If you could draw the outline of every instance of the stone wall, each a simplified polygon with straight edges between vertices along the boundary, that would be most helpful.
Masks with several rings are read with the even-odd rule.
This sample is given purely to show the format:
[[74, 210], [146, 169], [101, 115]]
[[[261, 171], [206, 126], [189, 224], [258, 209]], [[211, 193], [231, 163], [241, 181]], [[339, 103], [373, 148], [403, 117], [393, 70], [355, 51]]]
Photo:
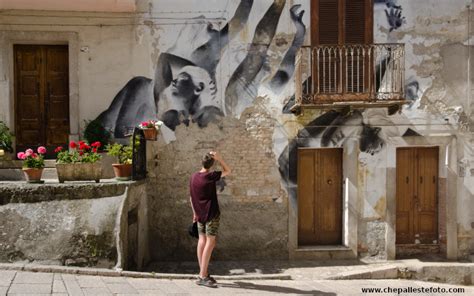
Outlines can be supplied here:
[[[123, 183], [81, 183], [57, 184], [53, 183], [41, 184], [26, 184], [22, 182], [0, 183], [0, 195], [1, 199], [0, 210], [0, 262], [7, 262], [23, 261], [56, 265], [91, 266], [109, 268], [116, 266], [122, 268], [127, 268], [127, 246], [131, 243], [136, 243], [139, 247], [137, 255], [141, 261], [136, 267], [142, 267], [147, 259], [147, 217], [144, 211], [146, 204], [145, 185], [133, 182]], [[139, 205], [142, 200], [142, 206], [139, 212], [139, 219], [143, 221], [139, 228], [140, 235], [130, 242], [127, 236], [128, 226], [127, 222], [128, 212]]]

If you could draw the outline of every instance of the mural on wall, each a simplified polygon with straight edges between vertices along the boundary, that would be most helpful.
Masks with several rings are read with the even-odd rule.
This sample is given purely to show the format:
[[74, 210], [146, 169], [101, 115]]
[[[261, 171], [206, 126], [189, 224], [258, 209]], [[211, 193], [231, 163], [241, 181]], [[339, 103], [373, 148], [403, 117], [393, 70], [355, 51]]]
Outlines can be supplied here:
[[[98, 118], [108, 130], [112, 130], [115, 138], [119, 139], [129, 136], [134, 126], [147, 119], [158, 119], [163, 121], [166, 128], [173, 131], [181, 124], [197, 123], [199, 127], [206, 127], [209, 123], [217, 121], [226, 115], [239, 115], [244, 109], [252, 104], [257, 95], [257, 90], [267, 72], [264, 68], [268, 58], [270, 45], [273, 41], [282, 12], [286, 4], [286, 0], [274, 0], [256, 26], [253, 38], [245, 57], [233, 72], [225, 88], [225, 100], [217, 96], [216, 70], [225, 49], [231, 40], [237, 37], [247, 24], [254, 0], [241, 0], [232, 18], [220, 30], [212, 24], [206, 25], [205, 30], [195, 22], [184, 25], [177, 37], [175, 44], [159, 55], [153, 80], [145, 77], [134, 77], [120, 90], [107, 110], [101, 113]], [[293, 75], [296, 52], [303, 43], [305, 32], [305, 27], [302, 21], [304, 10], [299, 12], [301, 5], [296, 4], [289, 9], [291, 18], [296, 30], [292, 44], [282, 59], [278, 70], [270, 81], [270, 85], [278, 90], [285, 86]]]
[[397, 5], [397, 0], [375, 0], [373, 4], [385, 4], [387, 8], [384, 10], [389, 27], [389, 32], [396, 30], [402, 26], [405, 22], [405, 17], [402, 16], [402, 7], [401, 5]]
[[297, 137], [291, 140], [280, 155], [278, 159], [278, 163], [281, 177], [283, 178], [290, 195], [294, 198], [296, 197], [297, 173], [297, 149], [303, 147], [342, 147], [347, 140], [351, 138], [355, 138], [359, 139], [359, 151], [373, 155], [381, 151], [385, 144], [384, 140], [380, 133], [381, 127], [374, 127], [365, 123], [363, 113], [357, 109], [348, 113], [332, 110], [321, 115], [309, 123], [297, 133]]

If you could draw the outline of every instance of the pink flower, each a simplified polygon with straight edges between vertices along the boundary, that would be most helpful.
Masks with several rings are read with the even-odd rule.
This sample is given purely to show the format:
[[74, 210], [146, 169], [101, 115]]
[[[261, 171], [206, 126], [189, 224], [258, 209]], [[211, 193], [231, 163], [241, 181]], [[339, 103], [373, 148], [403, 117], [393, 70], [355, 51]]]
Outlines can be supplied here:
[[17, 154], [17, 158], [22, 160], [26, 159], [26, 154], [24, 152], [20, 152], [18, 153]]
[[25, 154], [27, 157], [32, 155], [34, 152], [32, 149], [27, 149], [25, 152]]
[[31, 156], [34, 158], [37, 158], [38, 156], [39, 155], [33, 152]]
[[47, 150], [46, 149], [44, 146], [40, 146], [39, 148], [38, 146], [37, 152], [40, 154], [45, 154]]

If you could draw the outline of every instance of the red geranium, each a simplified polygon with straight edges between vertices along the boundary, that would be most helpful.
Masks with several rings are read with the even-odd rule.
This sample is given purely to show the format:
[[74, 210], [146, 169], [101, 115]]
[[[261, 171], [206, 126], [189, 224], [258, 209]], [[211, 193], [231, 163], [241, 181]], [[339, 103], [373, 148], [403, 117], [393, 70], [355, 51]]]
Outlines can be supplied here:
[[[72, 149], [63, 151], [63, 147], [60, 146], [55, 149], [56, 154], [57, 152], [57, 157], [56, 161], [59, 163], [95, 163], [101, 159], [101, 155], [97, 153], [98, 148], [90, 149], [93, 147], [86, 142], [81, 140], [76, 142], [72, 141], [70, 142], [69, 147]], [[94, 146], [98, 146], [97, 144]]]

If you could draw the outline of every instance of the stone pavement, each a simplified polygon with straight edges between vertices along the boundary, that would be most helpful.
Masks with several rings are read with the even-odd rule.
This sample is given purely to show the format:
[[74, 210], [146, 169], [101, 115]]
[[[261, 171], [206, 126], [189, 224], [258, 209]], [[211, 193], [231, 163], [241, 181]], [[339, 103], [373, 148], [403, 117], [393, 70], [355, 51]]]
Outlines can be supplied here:
[[[169, 280], [146, 278], [114, 277], [50, 273], [39, 273], [9, 270], [0, 270], [0, 295], [123, 295], [269, 295], [282, 294], [305, 295], [371, 295], [362, 292], [362, 288], [399, 288], [403, 289], [412, 288], [422, 288], [457, 289], [464, 289], [464, 291], [456, 294], [452, 291], [448, 293], [419, 293], [415, 295], [474, 295], [474, 287], [422, 282], [418, 281], [400, 280], [300, 280], [223, 280], [219, 281], [219, 287], [215, 289], [196, 286], [193, 280]], [[377, 296], [381, 293], [372, 293]]]

